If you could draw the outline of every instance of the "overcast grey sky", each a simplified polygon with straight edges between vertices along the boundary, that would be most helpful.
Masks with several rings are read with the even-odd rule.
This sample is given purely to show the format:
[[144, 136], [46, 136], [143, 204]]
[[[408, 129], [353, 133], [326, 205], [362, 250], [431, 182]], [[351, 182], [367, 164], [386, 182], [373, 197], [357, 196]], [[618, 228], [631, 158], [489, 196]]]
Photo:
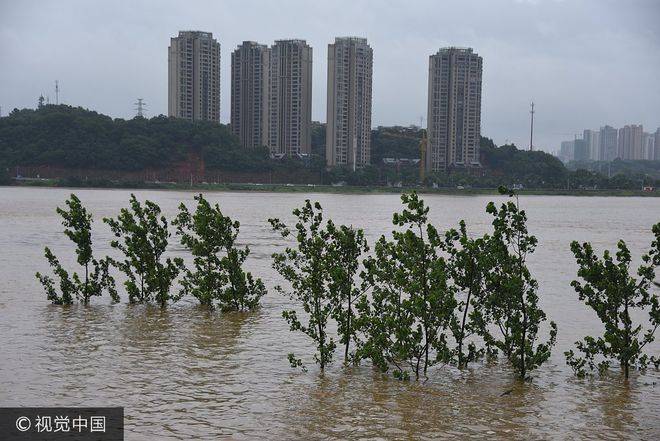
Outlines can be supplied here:
[[0, 105], [5, 115], [12, 108], [35, 107], [38, 94], [45, 93], [54, 102], [54, 79], [60, 80], [60, 102], [86, 107], [116, 117], [133, 117], [136, 98], [143, 97], [148, 104], [148, 115], [167, 114], [167, 49], [170, 37], [186, 29], [210, 31], [222, 45], [221, 120], [229, 123], [230, 87], [230, 53], [244, 39], [270, 44], [281, 38], [305, 38], [314, 49], [313, 120], [325, 121], [327, 45], [336, 36], [354, 35], [367, 37], [374, 51], [373, 125], [418, 124], [426, 114], [428, 56], [444, 46], [470, 46], [483, 57], [482, 133], [500, 144], [508, 140], [526, 147], [529, 141], [529, 101], [536, 101], [535, 145], [549, 151], [558, 150], [560, 141], [586, 129], [608, 124], [618, 127], [628, 123], [642, 123], [648, 132], [660, 127], [660, 0], [560, 0], [366, 1], [355, 0], [303, 1], [266, 1], [246, 0], [184, 1], [0, 0]]

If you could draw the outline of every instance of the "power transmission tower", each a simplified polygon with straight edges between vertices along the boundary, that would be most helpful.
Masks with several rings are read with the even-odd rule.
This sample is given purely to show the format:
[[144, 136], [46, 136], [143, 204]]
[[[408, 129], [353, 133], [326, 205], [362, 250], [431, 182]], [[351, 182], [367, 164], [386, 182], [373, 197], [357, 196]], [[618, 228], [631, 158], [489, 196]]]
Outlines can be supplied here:
[[59, 105], [59, 85], [58, 80], [55, 80], [55, 89], [56, 101], [56, 105]]
[[134, 103], [136, 112], [137, 112], [136, 117], [140, 118], [144, 118], [144, 112], [146, 108], [146, 103], [142, 98], [138, 98], [136, 103]]
[[530, 145], [529, 150], [533, 152], [533, 138], [534, 118], [534, 112], [535, 114], [534, 107], [534, 102], [531, 102], [531, 108], [530, 113], [531, 117], [530, 128]]

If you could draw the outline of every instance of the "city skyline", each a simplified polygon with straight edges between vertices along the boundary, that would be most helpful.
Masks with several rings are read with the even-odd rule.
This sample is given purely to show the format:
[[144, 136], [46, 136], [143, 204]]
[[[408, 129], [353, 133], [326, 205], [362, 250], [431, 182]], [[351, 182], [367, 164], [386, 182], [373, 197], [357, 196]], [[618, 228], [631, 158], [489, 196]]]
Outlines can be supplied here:
[[[77, 3], [22, 2], [0, 5], [1, 41], [0, 102], [5, 116], [14, 108], [34, 107], [36, 99], [42, 92], [54, 101], [54, 80], [60, 80], [60, 102], [91, 108], [115, 117], [131, 118], [136, 97], [146, 98], [148, 116], [167, 113], [166, 55], [162, 44], [180, 29], [202, 29], [210, 31], [222, 46], [221, 58], [228, 61], [232, 50], [244, 40], [271, 42], [278, 38], [304, 37], [311, 47], [321, 49], [339, 35], [360, 35], [366, 37], [378, 55], [374, 62], [372, 126], [417, 124], [426, 113], [427, 56], [445, 46], [470, 46], [489, 62], [483, 80], [482, 134], [502, 144], [508, 141], [527, 148], [529, 135], [529, 101], [536, 102], [535, 147], [554, 152], [566, 133], [582, 133], [582, 128], [608, 124], [617, 128], [634, 121], [652, 129], [660, 125], [656, 105], [660, 97], [660, 86], [657, 81], [660, 59], [647, 55], [658, 52], [660, 29], [651, 25], [660, 8], [656, 2], [638, 1], [635, 9], [611, 2], [555, 2], [541, 0], [532, 2], [510, 2], [463, 4], [448, 2], [441, 7], [432, 2], [389, 4], [373, 8], [367, 4], [340, 2], [309, 8], [302, 2], [283, 2], [276, 4], [253, 2], [200, 3], [196, 9], [174, 4], [153, 14], [154, 2], [138, 2], [123, 10], [101, 4]], [[314, 67], [312, 120], [326, 121], [326, 96], [327, 67], [324, 53], [319, 53]], [[221, 63], [221, 123], [230, 122], [230, 63]], [[248, 30], [241, 26], [256, 7], [262, 12]], [[434, 15], [453, 16], [441, 29], [432, 25]], [[491, 22], [488, 9], [504, 13], [509, 21]]]
[[611, 161], [615, 159], [630, 160], [660, 160], [660, 126], [655, 130], [646, 131], [642, 124], [626, 124], [618, 129], [608, 125], [603, 126], [598, 130], [585, 129], [581, 138], [576, 134], [573, 140], [565, 140], [561, 142], [559, 150], [554, 154], [565, 163], [572, 161]]

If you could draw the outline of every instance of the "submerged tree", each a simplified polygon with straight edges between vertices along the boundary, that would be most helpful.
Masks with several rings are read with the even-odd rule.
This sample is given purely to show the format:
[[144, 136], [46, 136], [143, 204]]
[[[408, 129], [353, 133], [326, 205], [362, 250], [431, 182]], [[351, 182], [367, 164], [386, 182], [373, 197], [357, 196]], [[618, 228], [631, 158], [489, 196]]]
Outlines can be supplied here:
[[[273, 267], [291, 286], [291, 291], [288, 295], [292, 300], [300, 303], [308, 317], [307, 325], [300, 321], [295, 310], [284, 310], [283, 316], [292, 331], [301, 331], [315, 341], [317, 352], [314, 356], [322, 371], [331, 360], [336, 345], [333, 339], [327, 333], [327, 326], [332, 310], [328, 286], [328, 272], [326, 255], [327, 233], [322, 227], [323, 218], [321, 205], [317, 202], [313, 205], [307, 199], [302, 209], [294, 209], [293, 214], [299, 219], [295, 224], [297, 248], [287, 247], [284, 252], [273, 254]], [[268, 219], [273, 228], [287, 239], [292, 232], [278, 219]], [[288, 357], [292, 366], [303, 366], [302, 361], [290, 352]], [[283, 294], [287, 293], [280, 285], [275, 289]]]
[[460, 221], [458, 230], [452, 229], [446, 232], [444, 248], [449, 253], [448, 267], [452, 283], [456, 291], [457, 307], [450, 320], [450, 328], [457, 346], [448, 352], [448, 361], [456, 363], [460, 367], [466, 367], [469, 363], [477, 360], [485, 354], [487, 348], [479, 348], [472, 337], [487, 335], [488, 319], [483, 307], [486, 303], [484, 279], [490, 263], [487, 246], [490, 239], [488, 235], [482, 237], [472, 238], [468, 234], [466, 225], [464, 221]]
[[502, 204], [498, 209], [492, 201], [487, 207], [487, 212], [494, 216], [493, 223], [494, 230], [485, 254], [490, 261], [485, 279], [486, 298], [485, 309], [489, 321], [493, 321], [501, 333], [499, 340], [489, 333], [485, 334], [486, 343], [500, 349], [507, 357], [513, 365], [521, 379], [525, 379], [530, 371], [538, 367], [550, 357], [551, 347], [555, 344], [557, 330], [555, 322], [550, 322], [549, 340], [544, 343], [538, 343], [540, 326], [547, 319], [545, 313], [538, 305], [538, 283], [532, 276], [527, 266], [527, 256], [534, 252], [537, 242], [537, 238], [529, 234], [527, 227], [527, 217], [525, 211], [520, 209], [517, 194], [501, 187], [499, 192], [508, 194], [513, 199]]
[[[345, 357], [348, 358], [350, 342], [355, 335], [353, 302], [358, 295], [354, 283], [354, 276], [358, 268], [359, 257], [366, 248], [363, 232], [344, 226], [336, 226], [330, 220], [324, 225], [322, 207], [318, 202], [313, 204], [307, 199], [305, 205], [292, 211], [297, 220], [294, 233], [278, 219], [268, 219], [273, 228], [285, 238], [295, 237], [297, 247], [287, 247], [283, 253], [275, 253], [273, 266], [291, 286], [290, 293], [278, 285], [276, 289], [301, 305], [308, 318], [306, 324], [300, 320], [295, 310], [287, 310], [282, 313], [292, 331], [301, 331], [314, 341], [317, 352], [314, 356], [322, 371], [332, 359], [336, 344], [332, 337], [328, 335], [328, 324], [331, 319], [337, 320], [340, 342], [345, 346]], [[302, 361], [292, 353], [288, 355], [291, 366], [302, 366]]]
[[[660, 366], [660, 357], [650, 357], [643, 352], [644, 347], [654, 341], [654, 334], [660, 324], [660, 307], [658, 295], [650, 293], [656, 269], [660, 264], [660, 222], [652, 227], [654, 237], [650, 251], [642, 257], [642, 263], [637, 270], [638, 278], [631, 274], [631, 254], [625, 242], [620, 240], [617, 246], [618, 250], [614, 256], [606, 250], [601, 259], [596, 255], [590, 243], [572, 242], [571, 248], [579, 267], [577, 274], [583, 281], [574, 280], [571, 284], [577, 292], [579, 299], [583, 301], [595, 311], [605, 328], [604, 334], [596, 338], [589, 336], [575, 343], [582, 356], [577, 356], [572, 349], [565, 352], [567, 363], [580, 378], [589, 374], [597, 368], [601, 374], [609, 369], [612, 360], [616, 360], [620, 365], [627, 380], [631, 368], [645, 369], [649, 363]], [[635, 310], [648, 313], [649, 328], [645, 329], [642, 323], [634, 323], [634, 316], [641, 317], [641, 314], [633, 314]], [[604, 359], [597, 363], [596, 358], [600, 355]]]
[[196, 210], [192, 215], [184, 204], [180, 204], [178, 217], [173, 221], [181, 238], [181, 243], [191, 251], [194, 259], [194, 271], [185, 269], [185, 275], [182, 280], [183, 294], [189, 294], [198, 299], [201, 304], [211, 307], [218, 306], [225, 311], [229, 310], [244, 311], [257, 307], [260, 299], [267, 292], [261, 279], [254, 279], [251, 273], [244, 271], [242, 266], [250, 252], [248, 247], [241, 249], [236, 247], [236, 241], [241, 223], [223, 215], [217, 203], [214, 207], [200, 194], [194, 198], [198, 203]]
[[362, 254], [368, 251], [368, 247], [363, 230], [350, 227], [343, 225], [337, 226], [329, 219], [326, 229], [328, 237], [326, 257], [329, 274], [329, 293], [332, 306], [331, 316], [337, 323], [340, 344], [344, 344], [344, 360], [348, 362], [350, 342], [356, 338], [356, 311], [355, 306], [362, 292], [356, 284], [355, 280], [360, 266], [360, 258]]
[[183, 260], [179, 258], [162, 260], [165, 253], [170, 235], [166, 218], [161, 215], [160, 207], [156, 203], [146, 200], [143, 206], [131, 193], [130, 208], [123, 208], [117, 218], [104, 218], [104, 222], [108, 224], [116, 238], [122, 240], [113, 240], [110, 245], [124, 254], [124, 260], [119, 261], [113, 260], [113, 264], [126, 275], [127, 279], [124, 283], [131, 303], [139, 303], [155, 301], [163, 308], [171, 301], [177, 301], [179, 296], [171, 294], [170, 290], [173, 282], [183, 267]]
[[445, 331], [448, 327], [456, 305], [453, 290], [448, 281], [449, 275], [445, 259], [439, 255], [442, 240], [434, 226], [428, 223], [428, 209], [416, 193], [402, 194], [401, 199], [405, 207], [402, 212], [393, 214], [393, 225], [406, 228], [402, 231], [393, 231], [393, 240], [387, 240], [383, 235], [375, 245], [375, 255], [365, 260], [364, 282], [372, 287], [371, 300], [364, 294], [358, 305], [360, 313], [360, 328], [366, 340], [360, 344], [359, 355], [370, 360], [382, 370], [388, 370], [391, 366], [395, 366], [394, 375], [398, 378], [407, 379], [412, 371], [416, 379], [436, 362], [447, 357], [447, 345]]
[[48, 247], [45, 247], [45, 256], [53, 270], [54, 274], [59, 278], [59, 294], [55, 286], [55, 281], [49, 276], [36, 273], [36, 276], [46, 291], [48, 300], [55, 304], [65, 305], [73, 303], [74, 299], [84, 304], [88, 304], [91, 297], [100, 296], [107, 290], [113, 302], [119, 302], [119, 297], [115, 288], [115, 281], [109, 273], [109, 262], [108, 258], [97, 260], [93, 258], [91, 231], [92, 217], [75, 194], [71, 194], [70, 199], [66, 201], [67, 209], [57, 208], [57, 213], [63, 218], [62, 224], [65, 228], [64, 233], [76, 246], [77, 263], [83, 268], [84, 272], [82, 276], [75, 272], [70, 275], [62, 266], [57, 258]]

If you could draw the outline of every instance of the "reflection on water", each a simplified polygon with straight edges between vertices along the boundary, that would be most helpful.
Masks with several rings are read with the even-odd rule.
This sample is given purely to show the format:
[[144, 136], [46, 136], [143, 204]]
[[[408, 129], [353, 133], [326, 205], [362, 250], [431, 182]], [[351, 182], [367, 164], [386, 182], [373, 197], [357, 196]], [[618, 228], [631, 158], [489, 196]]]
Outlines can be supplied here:
[[[90, 306], [57, 307], [48, 305], [33, 273], [46, 268], [41, 251], [47, 243], [67, 265], [74, 262], [53, 208], [67, 197], [67, 190], [0, 189], [0, 300], [0, 335], [4, 336], [0, 367], [0, 405], [117, 405], [126, 407], [127, 440], [215, 438], [326, 439], [441, 439], [445, 438], [582, 439], [660, 439], [660, 374], [655, 371], [635, 376], [625, 385], [618, 372], [594, 381], [577, 381], [565, 365], [561, 354], [580, 336], [600, 330], [597, 319], [579, 303], [568, 284], [576, 271], [567, 245], [575, 238], [592, 241], [597, 248], [612, 247], [621, 236], [637, 254], [649, 245], [649, 226], [660, 219], [660, 210], [647, 199], [613, 198], [522, 197], [530, 218], [530, 229], [539, 237], [540, 245], [530, 264], [540, 283], [543, 309], [559, 324], [559, 343], [550, 362], [537, 372], [533, 384], [518, 384], [506, 364], [485, 363], [461, 372], [449, 366], [433, 366], [426, 381], [402, 383], [367, 366], [345, 367], [337, 362], [322, 376], [307, 356], [308, 374], [289, 368], [285, 353], [312, 354], [312, 348], [304, 337], [290, 333], [280, 314], [289, 301], [271, 292], [258, 312], [221, 314], [185, 301], [167, 310], [149, 306], [110, 305], [104, 298]], [[270, 267], [270, 254], [284, 244], [269, 231], [264, 219], [276, 216], [288, 221], [289, 212], [305, 197], [294, 194], [210, 193], [208, 200], [221, 203], [223, 211], [241, 221], [241, 243], [249, 244], [253, 252], [248, 267], [271, 287], [279, 281]], [[398, 206], [397, 195], [314, 195], [336, 221], [365, 227], [370, 242], [390, 230], [390, 215]], [[464, 217], [476, 234], [488, 230], [488, 217], [482, 212], [488, 197], [428, 196], [431, 215], [438, 228], [448, 228]], [[82, 190], [76, 193], [96, 216], [95, 247], [100, 255], [113, 252], [107, 245], [110, 234], [98, 220], [116, 213], [129, 199], [126, 191]], [[193, 193], [165, 192], [138, 192], [137, 197], [155, 199], [169, 217], [181, 201], [192, 201]], [[660, 348], [657, 343], [650, 349], [657, 354]]]

